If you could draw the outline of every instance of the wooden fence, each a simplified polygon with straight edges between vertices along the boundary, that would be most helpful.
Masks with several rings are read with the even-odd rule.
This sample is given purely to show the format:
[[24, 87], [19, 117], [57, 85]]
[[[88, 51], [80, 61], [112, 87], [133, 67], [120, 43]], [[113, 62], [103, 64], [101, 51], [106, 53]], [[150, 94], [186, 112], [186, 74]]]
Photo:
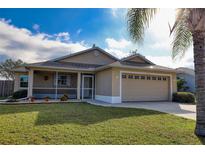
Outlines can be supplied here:
[[9, 96], [13, 93], [14, 89], [14, 81], [10, 80], [0, 80], [0, 97], [4, 97]]

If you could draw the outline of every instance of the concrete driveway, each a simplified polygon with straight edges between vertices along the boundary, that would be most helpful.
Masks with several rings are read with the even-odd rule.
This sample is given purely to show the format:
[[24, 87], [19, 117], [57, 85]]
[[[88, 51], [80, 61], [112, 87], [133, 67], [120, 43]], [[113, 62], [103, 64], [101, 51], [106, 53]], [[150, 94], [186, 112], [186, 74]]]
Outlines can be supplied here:
[[89, 101], [87, 102], [93, 104], [97, 105], [106, 106], [118, 107], [135, 108], [140, 108], [154, 110], [171, 114], [182, 117], [190, 119], [196, 120], [196, 105], [183, 104], [179, 103], [169, 102], [140, 102], [124, 103], [110, 104], [102, 102], [96, 101]]

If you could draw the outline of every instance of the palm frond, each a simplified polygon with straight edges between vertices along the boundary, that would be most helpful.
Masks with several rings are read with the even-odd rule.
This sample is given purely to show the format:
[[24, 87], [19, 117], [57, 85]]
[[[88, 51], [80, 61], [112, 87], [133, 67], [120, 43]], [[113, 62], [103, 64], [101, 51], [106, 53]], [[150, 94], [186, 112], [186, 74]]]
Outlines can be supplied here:
[[170, 37], [171, 35], [178, 23], [181, 19], [182, 16], [183, 18], [185, 11], [185, 9], [176, 9], [176, 13], [177, 11], [176, 15], [176, 19], [174, 25], [173, 24], [172, 28], [168, 22], [170, 31]]
[[143, 42], [145, 30], [148, 26], [149, 27], [150, 22], [154, 16], [156, 14], [157, 10], [156, 8], [131, 8], [133, 9], [129, 9], [127, 14], [128, 20], [127, 19], [128, 26], [128, 30], [132, 39], [136, 42], [141, 43]]
[[192, 34], [191, 30], [189, 26], [188, 19], [188, 11], [187, 13], [186, 9], [184, 9], [180, 11], [176, 18], [176, 20], [173, 29], [174, 36], [172, 44], [172, 58], [176, 60], [176, 58], [182, 58], [185, 54], [185, 53], [190, 46], [191, 46], [192, 42]]

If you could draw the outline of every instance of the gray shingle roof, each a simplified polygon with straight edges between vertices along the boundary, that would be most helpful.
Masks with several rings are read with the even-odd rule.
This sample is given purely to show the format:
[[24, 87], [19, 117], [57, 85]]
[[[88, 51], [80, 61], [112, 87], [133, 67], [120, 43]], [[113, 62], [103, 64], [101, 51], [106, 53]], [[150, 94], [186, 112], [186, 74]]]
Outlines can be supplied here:
[[82, 69], [94, 69], [103, 65], [88, 64], [79, 63], [65, 62], [57, 62], [51, 61], [47, 61], [45, 62], [33, 63], [26, 66], [41, 67], [56, 67], [63, 68]]
[[144, 64], [132, 62], [128, 62], [127, 61], [123, 62], [119, 62], [123, 65], [130, 66], [134, 66], [144, 68], [150, 68], [157, 69], [170, 70], [174, 70], [174, 69], [162, 66], [154, 64], [153, 65], [151, 64]]
[[26, 66], [37, 67], [52, 68], [67, 69], [71, 69], [88, 70], [93, 71], [106, 67], [127, 67], [139, 69], [143, 69], [158, 70], [171, 71], [175, 71], [174, 69], [162, 66], [149, 64], [135, 63], [136, 62], [121, 61], [115, 62], [111, 64], [105, 65], [87, 64], [81, 63], [65, 62], [61, 62], [47, 61], [45, 62], [33, 63]]

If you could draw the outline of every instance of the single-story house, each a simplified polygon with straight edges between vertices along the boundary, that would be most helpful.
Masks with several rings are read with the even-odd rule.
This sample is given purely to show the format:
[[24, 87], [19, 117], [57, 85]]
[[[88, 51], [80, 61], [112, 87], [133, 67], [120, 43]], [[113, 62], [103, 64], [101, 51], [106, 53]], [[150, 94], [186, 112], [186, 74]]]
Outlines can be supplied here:
[[153, 63], [140, 54], [136, 53], [120, 60], [99, 47], [93, 46], [92, 48], [47, 61], [28, 64], [24, 67], [15, 68], [15, 91], [22, 89], [28, 89], [28, 97], [43, 98], [48, 96], [54, 99], [57, 99], [64, 94], [67, 94], [70, 99], [94, 99], [110, 103], [132, 102], [141, 101], [172, 101], [172, 94], [177, 91], [176, 80], [176, 71], [173, 69], [157, 65]]
[[185, 80], [186, 81], [186, 85], [184, 86], [187, 86], [189, 89], [186, 90], [190, 92], [195, 92], [195, 73], [194, 69], [183, 67], [178, 67], [180, 68], [176, 68], [177, 77]]

